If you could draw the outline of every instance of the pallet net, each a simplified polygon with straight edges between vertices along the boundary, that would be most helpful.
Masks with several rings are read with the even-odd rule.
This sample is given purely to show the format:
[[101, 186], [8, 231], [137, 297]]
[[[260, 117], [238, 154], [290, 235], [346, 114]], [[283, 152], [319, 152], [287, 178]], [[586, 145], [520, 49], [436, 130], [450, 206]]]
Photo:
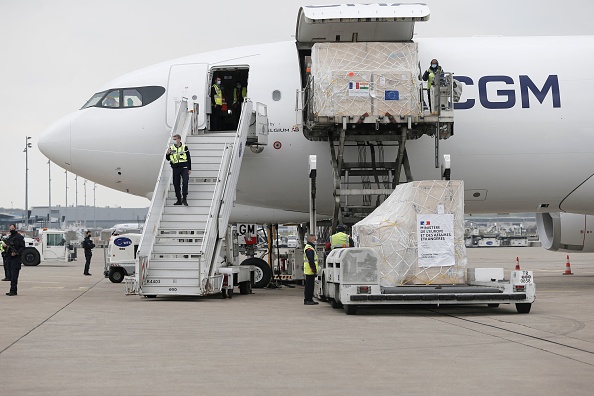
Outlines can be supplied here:
[[416, 43], [396, 43], [364, 42], [362, 43], [315, 43], [312, 48], [313, 104], [314, 113], [319, 116], [351, 116], [358, 117], [364, 114], [385, 116], [387, 112], [394, 116], [421, 115], [418, 51]]
[[[375, 250], [378, 255], [382, 286], [395, 286], [411, 284], [466, 284], [465, 278], [467, 261], [464, 240], [464, 218], [463, 181], [439, 181], [419, 181], [399, 185], [386, 201], [368, 216], [353, 226], [353, 237], [358, 247], [369, 247]], [[436, 215], [440, 213], [453, 218], [453, 258], [450, 265], [440, 265], [441, 257], [436, 257], [433, 264], [427, 265], [426, 261], [420, 266], [418, 250], [419, 236], [417, 232], [419, 228], [419, 215]]]

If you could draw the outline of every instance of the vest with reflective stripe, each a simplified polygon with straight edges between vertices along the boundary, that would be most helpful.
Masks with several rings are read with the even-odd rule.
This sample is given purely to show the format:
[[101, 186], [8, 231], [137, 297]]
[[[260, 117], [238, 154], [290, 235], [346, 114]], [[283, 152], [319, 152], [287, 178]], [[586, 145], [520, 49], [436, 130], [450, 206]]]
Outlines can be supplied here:
[[5, 252], [4, 243], [0, 242], [0, 252], [3, 253]]
[[170, 156], [170, 161], [172, 164], [188, 162], [187, 161], [186, 146], [182, 143], [179, 148], [174, 145], [170, 146], [171, 151]]
[[[235, 88], [234, 89], [234, 97], [233, 104], [236, 104], [238, 101], [238, 91], [237, 87]], [[247, 95], [247, 92], [246, 87], [242, 87], [241, 91], [241, 95], [242, 99], [245, 99]]]
[[319, 272], [319, 268], [317, 252], [315, 250], [311, 245], [307, 244], [306, 243], [304, 250], [304, 260], [303, 258], [304, 266], [304, 274], [307, 275], [312, 275], [314, 274], [310, 267], [308, 258], [306, 253], [308, 249], [313, 251], [314, 253], [314, 260], [316, 268], [316, 272]]
[[222, 90], [221, 89], [217, 84], [214, 84], [213, 87], [215, 90], [214, 100], [216, 105], [222, 106], [223, 102]]
[[427, 84], [427, 89], [430, 89], [433, 84], [434, 80], [436, 74], [440, 74], [442, 73], [442, 69], [441, 66], [438, 66], [434, 72], [433, 69], [430, 68], [427, 70], [429, 73]]
[[340, 248], [345, 248], [349, 247], [349, 237], [346, 233], [342, 232], [338, 232], [338, 233], [332, 235], [330, 239], [331, 245], [331, 249]]

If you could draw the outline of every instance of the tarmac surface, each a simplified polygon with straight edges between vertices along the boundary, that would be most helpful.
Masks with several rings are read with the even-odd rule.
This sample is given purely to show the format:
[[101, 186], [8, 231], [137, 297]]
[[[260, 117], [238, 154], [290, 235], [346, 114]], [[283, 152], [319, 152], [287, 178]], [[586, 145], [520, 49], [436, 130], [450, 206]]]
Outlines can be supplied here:
[[3, 282], [0, 297], [0, 394], [21, 395], [307, 395], [389, 394], [394, 395], [592, 395], [594, 383], [594, 254], [571, 254], [572, 276], [564, 276], [566, 253], [547, 252], [541, 248], [468, 248], [470, 266], [514, 268], [516, 255], [520, 258], [522, 269], [534, 270], [537, 299], [530, 314], [517, 314], [514, 306], [414, 307], [360, 308], [356, 316], [348, 316], [324, 302], [316, 306], [303, 306], [303, 288], [255, 289], [253, 295], [235, 295], [230, 301], [217, 296], [206, 298], [148, 299], [124, 295], [124, 284], [114, 284], [102, 276], [102, 254], [99, 249], [94, 255], [90, 277], [82, 276], [84, 261], [22, 268], [17, 297], [4, 296], [10, 284]]

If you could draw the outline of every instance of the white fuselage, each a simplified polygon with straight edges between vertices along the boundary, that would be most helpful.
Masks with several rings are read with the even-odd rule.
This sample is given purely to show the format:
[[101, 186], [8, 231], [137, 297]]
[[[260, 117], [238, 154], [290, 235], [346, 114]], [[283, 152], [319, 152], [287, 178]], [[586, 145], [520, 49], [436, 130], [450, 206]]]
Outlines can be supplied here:
[[[590, 200], [592, 188], [576, 189], [594, 173], [594, 134], [588, 121], [590, 92], [594, 89], [592, 77], [581, 72], [585, 66], [594, 62], [594, 37], [589, 36], [569, 37], [510, 37], [418, 39], [419, 57], [423, 70], [432, 58], [438, 58], [444, 69], [466, 84], [455, 114], [454, 136], [440, 142], [440, 152], [452, 155], [452, 178], [464, 180], [466, 213], [560, 211], [594, 215], [594, 205]], [[59, 121], [44, 132], [39, 142], [40, 150], [56, 164], [80, 176], [109, 187], [136, 195], [150, 197], [161, 165], [175, 110], [175, 99], [196, 95], [200, 111], [199, 122], [204, 129], [210, 104], [210, 70], [214, 68], [249, 67], [248, 96], [252, 101], [267, 104], [270, 123], [269, 145], [258, 155], [248, 150], [242, 165], [236, 199], [238, 207], [251, 207], [261, 222], [274, 221], [268, 208], [295, 214], [295, 220], [301, 219], [308, 210], [308, 155], [318, 155], [318, 214], [331, 215], [334, 202], [329, 142], [311, 142], [303, 136], [301, 113], [295, 111], [296, 93], [302, 86], [299, 56], [295, 42], [283, 42], [208, 52], [166, 62], [125, 75], [107, 84], [103, 89], [149, 86], [161, 86], [168, 90], [159, 99], [144, 107], [115, 109], [91, 107], [77, 111]], [[434, 167], [434, 140], [426, 136], [407, 143], [413, 179], [440, 179], [440, 170]], [[357, 150], [351, 147], [347, 150], [345, 161], [356, 160]], [[395, 161], [396, 149], [386, 150], [386, 161]], [[232, 220], [249, 219], [239, 211], [232, 216]], [[273, 91], [280, 91], [280, 100], [273, 100]], [[280, 143], [280, 149], [273, 148], [274, 142]]]

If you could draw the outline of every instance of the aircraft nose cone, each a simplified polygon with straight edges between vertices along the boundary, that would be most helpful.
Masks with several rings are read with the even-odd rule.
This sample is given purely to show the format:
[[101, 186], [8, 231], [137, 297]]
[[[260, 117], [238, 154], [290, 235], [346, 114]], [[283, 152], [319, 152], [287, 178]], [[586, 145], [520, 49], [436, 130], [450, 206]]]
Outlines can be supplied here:
[[68, 115], [59, 120], [46, 129], [41, 135], [38, 141], [38, 148], [46, 157], [56, 164], [66, 169], [69, 169], [71, 164], [71, 115]]

